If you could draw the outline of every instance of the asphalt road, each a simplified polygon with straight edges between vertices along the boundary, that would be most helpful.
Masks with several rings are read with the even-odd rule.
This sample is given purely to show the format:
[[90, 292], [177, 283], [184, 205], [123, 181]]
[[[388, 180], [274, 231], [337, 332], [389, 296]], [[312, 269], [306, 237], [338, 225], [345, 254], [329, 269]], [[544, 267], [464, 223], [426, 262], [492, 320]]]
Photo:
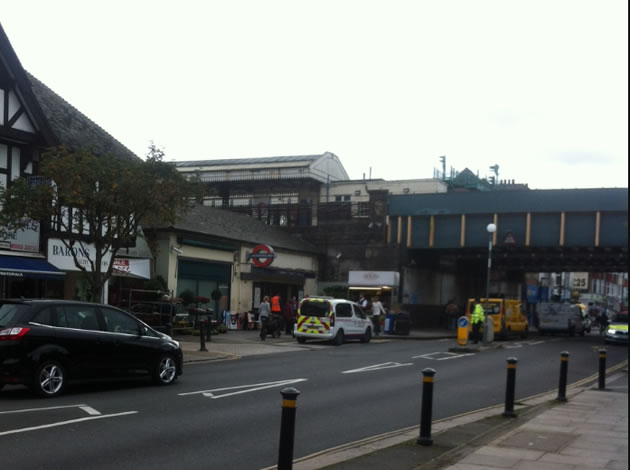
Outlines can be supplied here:
[[[503, 348], [483, 351], [475, 354], [447, 353], [456, 341], [375, 341], [369, 344], [347, 343], [340, 347], [325, 345], [308, 350], [250, 357], [233, 361], [188, 364], [178, 384], [168, 387], [153, 387], [141, 381], [75, 386], [58, 399], [46, 400], [33, 398], [24, 388], [6, 387], [0, 394], [0, 456], [11, 469], [133, 469], [214, 468], [259, 469], [276, 463], [281, 413], [281, 389], [290, 386], [299, 389], [294, 458], [370, 436], [419, 424], [422, 368], [435, 368], [433, 419], [438, 419], [504, 402], [507, 358], [517, 357], [516, 399], [555, 389], [558, 384], [560, 352], [569, 351], [569, 383], [597, 373], [601, 337], [540, 337], [502, 343]], [[628, 350], [626, 346], [609, 346], [607, 366], [627, 360]]]

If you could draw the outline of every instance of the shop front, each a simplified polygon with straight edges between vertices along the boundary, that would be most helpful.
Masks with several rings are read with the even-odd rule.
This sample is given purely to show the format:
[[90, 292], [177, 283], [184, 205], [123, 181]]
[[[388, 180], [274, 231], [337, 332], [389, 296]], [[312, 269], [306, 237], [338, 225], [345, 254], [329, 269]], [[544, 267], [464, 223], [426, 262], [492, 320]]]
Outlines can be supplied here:
[[230, 310], [230, 288], [232, 267], [231, 264], [213, 261], [201, 260], [180, 259], [178, 262], [177, 277], [177, 295], [180, 296], [185, 291], [190, 291], [195, 298], [207, 299], [207, 305], [203, 306], [212, 309], [214, 320], [222, 321], [224, 312]]
[[399, 296], [400, 276], [398, 272], [380, 271], [349, 271], [348, 278], [348, 300], [357, 301], [362, 294], [370, 300], [377, 295], [387, 311], [395, 304], [399, 303]]
[[[64, 245], [60, 239], [48, 239], [48, 262], [56, 268], [66, 274], [65, 279], [62, 298], [68, 299], [90, 301], [101, 301], [101, 299], [94, 299], [89, 289], [89, 285], [82, 272], [77, 266], [74, 259], [76, 257], [78, 263], [89, 271], [94, 263], [94, 248], [89, 244], [84, 244], [81, 248], [77, 246], [72, 250]], [[113, 261], [112, 276], [103, 289], [103, 303], [117, 304], [119, 299], [121, 289], [128, 286], [126, 279], [143, 281], [150, 278], [150, 260], [130, 258], [116, 257]], [[106, 272], [111, 261], [111, 253], [101, 259], [101, 272]]]
[[48, 262], [40, 252], [40, 224], [32, 220], [28, 226], [18, 230], [0, 230], [0, 298], [14, 298], [18, 297], [31, 298], [58, 298], [63, 297], [63, 291], [64, 273]]
[[19, 297], [30, 298], [63, 298], [64, 273], [42, 258], [6, 255], [0, 255], [0, 298], [15, 298]]

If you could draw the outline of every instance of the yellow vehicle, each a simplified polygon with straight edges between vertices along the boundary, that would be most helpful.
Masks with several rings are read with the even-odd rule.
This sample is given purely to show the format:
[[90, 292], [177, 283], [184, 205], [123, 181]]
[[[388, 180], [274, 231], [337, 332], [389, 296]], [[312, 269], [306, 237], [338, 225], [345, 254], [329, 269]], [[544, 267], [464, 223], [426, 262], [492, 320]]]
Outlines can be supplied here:
[[[487, 308], [485, 298], [481, 298], [480, 302], [486, 313], [493, 321], [493, 325], [494, 335], [506, 338], [512, 335], [520, 335], [521, 338], [526, 338], [528, 334], [528, 320], [521, 310], [521, 303], [519, 299], [493, 298], [488, 299]], [[468, 299], [466, 310], [466, 315], [470, 321], [470, 316], [474, 309], [475, 303], [475, 299]]]

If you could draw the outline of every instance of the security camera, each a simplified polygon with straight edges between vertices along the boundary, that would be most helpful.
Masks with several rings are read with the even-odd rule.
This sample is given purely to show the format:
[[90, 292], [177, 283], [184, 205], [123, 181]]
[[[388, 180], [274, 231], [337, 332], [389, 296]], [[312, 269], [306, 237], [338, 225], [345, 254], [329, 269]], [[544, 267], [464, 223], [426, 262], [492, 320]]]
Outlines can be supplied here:
[[171, 251], [178, 255], [182, 255], [183, 253], [184, 252], [180, 249], [174, 246], [171, 246]]

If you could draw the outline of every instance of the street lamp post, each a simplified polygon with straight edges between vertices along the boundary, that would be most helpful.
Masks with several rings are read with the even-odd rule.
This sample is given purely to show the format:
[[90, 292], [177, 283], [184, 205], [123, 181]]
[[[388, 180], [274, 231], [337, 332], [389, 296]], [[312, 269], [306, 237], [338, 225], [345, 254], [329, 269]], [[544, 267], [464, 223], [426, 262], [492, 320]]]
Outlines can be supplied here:
[[489, 235], [488, 252], [487, 274], [486, 281], [486, 292], [485, 296], [484, 317], [484, 325], [482, 343], [487, 344], [488, 342], [488, 323], [489, 289], [490, 281], [491, 263], [493, 234], [496, 230], [496, 225], [492, 223], [487, 225], [487, 231]]

